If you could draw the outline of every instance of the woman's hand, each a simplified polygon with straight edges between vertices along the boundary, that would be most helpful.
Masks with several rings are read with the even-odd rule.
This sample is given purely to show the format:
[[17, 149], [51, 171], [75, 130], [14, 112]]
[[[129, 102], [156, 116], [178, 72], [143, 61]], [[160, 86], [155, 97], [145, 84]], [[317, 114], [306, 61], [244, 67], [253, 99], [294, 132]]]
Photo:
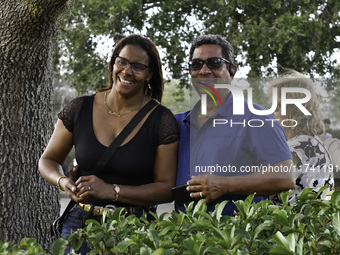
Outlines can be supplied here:
[[114, 190], [113, 185], [109, 184], [105, 182], [101, 179], [94, 175], [91, 175], [87, 176], [83, 176], [78, 179], [75, 184], [77, 188], [77, 190], [75, 194], [77, 197], [77, 202], [84, 202], [88, 201], [90, 197], [94, 197], [98, 199], [113, 199], [114, 194]]
[[76, 194], [77, 188], [75, 184], [75, 182], [76, 182], [79, 170], [79, 168], [80, 167], [76, 166], [68, 173], [67, 172], [66, 178], [61, 178], [60, 181], [60, 186], [66, 193], [69, 197], [71, 199], [78, 202], [79, 199], [78, 198]]
[[73, 180], [68, 177], [68, 174], [67, 177], [63, 178], [61, 178], [59, 182], [60, 186], [61, 189], [64, 190], [71, 200], [77, 201], [77, 199], [76, 192], [77, 188]]
[[74, 166], [74, 168], [70, 171], [68, 172], [66, 176], [72, 180], [74, 182], [76, 182], [77, 178], [78, 180], [79, 172], [79, 168], [78, 166]]

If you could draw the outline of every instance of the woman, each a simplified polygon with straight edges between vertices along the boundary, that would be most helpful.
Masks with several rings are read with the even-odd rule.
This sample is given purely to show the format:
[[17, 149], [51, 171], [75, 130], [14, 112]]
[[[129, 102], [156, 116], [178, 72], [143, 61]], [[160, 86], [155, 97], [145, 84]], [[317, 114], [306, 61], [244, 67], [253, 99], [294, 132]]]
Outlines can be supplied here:
[[[65, 191], [71, 199], [77, 202], [76, 206], [72, 209], [64, 225], [62, 235], [65, 236], [75, 229], [80, 228], [82, 219], [92, 206], [96, 210], [109, 205], [124, 207], [130, 212], [140, 216], [143, 211], [153, 210], [153, 205], [172, 201], [171, 188], [175, 185], [178, 141], [179, 137], [177, 123], [171, 111], [158, 103], [144, 118], [128, 136], [123, 142], [110, 159], [107, 165], [99, 171], [93, 169], [95, 165], [107, 148], [139, 110], [151, 100], [161, 101], [163, 90], [163, 81], [160, 57], [155, 45], [148, 39], [137, 35], [131, 35], [119, 41], [115, 48], [109, 64], [109, 82], [107, 88], [101, 89], [95, 95], [82, 97], [75, 99], [67, 105], [63, 111], [58, 114], [58, 120], [53, 134], [39, 162], [39, 169], [42, 175], [47, 181]], [[79, 168], [79, 178], [75, 181], [63, 175], [62, 165], [72, 146], [75, 146], [75, 155]]]
[[[293, 157], [294, 166], [291, 170], [295, 171], [296, 181], [295, 190], [289, 195], [289, 202], [292, 206], [305, 188], [312, 188], [316, 193], [324, 186], [328, 185], [330, 187], [321, 192], [320, 199], [327, 199], [327, 193], [334, 188], [334, 179], [332, 170], [332, 164], [329, 152], [321, 140], [319, 135], [324, 133], [324, 127], [319, 108], [319, 102], [313, 87], [314, 83], [299, 72], [291, 71], [283, 77], [274, 81], [271, 88], [277, 88], [278, 94], [278, 106], [273, 116], [279, 120], [285, 132], [287, 141]], [[295, 104], [286, 104], [286, 115], [282, 115], [281, 110], [281, 93], [282, 88], [302, 88], [308, 90], [312, 97], [303, 105], [312, 115], [307, 115], [300, 110]], [[305, 93], [290, 92], [286, 94], [286, 99], [300, 99], [305, 97]], [[274, 195], [273, 201], [280, 203], [281, 200], [279, 195]]]

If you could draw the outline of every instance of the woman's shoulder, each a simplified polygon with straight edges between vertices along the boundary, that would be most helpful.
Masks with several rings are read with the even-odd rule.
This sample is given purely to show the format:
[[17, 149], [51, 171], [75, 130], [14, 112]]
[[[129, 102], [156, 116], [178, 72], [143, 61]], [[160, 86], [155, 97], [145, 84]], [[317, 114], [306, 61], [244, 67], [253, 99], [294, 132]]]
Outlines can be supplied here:
[[157, 105], [155, 113], [158, 117], [165, 115], [168, 116], [172, 116], [174, 119], [174, 115], [170, 109], [157, 101], [158, 100], [154, 100], [157, 102]]
[[90, 100], [94, 98], [95, 94], [91, 95], [86, 95], [75, 98], [68, 103], [71, 105], [75, 105], [82, 104], [86, 101]]
[[302, 135], [298, 135], [288, 140], [287, 143], [291, 145], [296, 144], [304, 144], [315, 145], [315, 146], [319, 144], [320, 142], [320, 138], [316, 135], [312, 135], [300, 134]]
[[84, 103], [89, 102], [89, 101], [94, 99], [95, 94], [91, 95], [88, 95], [82, 96], [75, 98], [68, 103], [65, 108], [66, 109], [78, 108], [80, 111], [80, 109]]
[[85, 102], [89, 102], [89, 100], [93, 100], [94, 96], [95, 95], [90, 95], [88, 96], [84, 96], [78, 97], [72, 100], [66, 105], [62, 111], [58, 113], [58, 118], [63, 121], [64, 124], [67, 129], [71, 132], [73, 132], [73, 129], [83, 105]]
[[157, 107], [161, 109], [162, 109], [162, 111], [168, 110], [171, 111], [170, 109], [155, 99], [151, 99], [153, 100], [157, 103]]
[[308, 135], [302, 134], [304, 135], [298, 135], [288, 140], [287, 142], [289, 146], [292, 151], [297, 152], [299, 151], [301, 153], [307, 151], [313, 154], [317, 154], [324, 153], [324, 147], [320, 139], [317, 135]]
[[165, 106], [161, 104], [160, 103], [157, 107], [157, 111], [158, 113], [154, 116], [157, 118], [158, 124], [158, 145], [163, 145], [172, 143], [178, 141], [179, 137], [179, 129], [174, 115], [170, 109]]

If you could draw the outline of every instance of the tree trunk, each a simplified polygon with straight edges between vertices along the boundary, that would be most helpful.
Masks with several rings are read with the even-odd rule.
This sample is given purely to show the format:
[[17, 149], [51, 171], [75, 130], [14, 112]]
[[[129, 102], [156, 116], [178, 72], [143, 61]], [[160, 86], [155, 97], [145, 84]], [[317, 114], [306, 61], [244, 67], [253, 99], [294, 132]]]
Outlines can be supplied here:
[[57, 34], [59, 17], [65, 9], [69, 0], [0, 0], [0, 97], [0, 220], [0, 240], [17, 243], [24, 237], [34, 237], [45, 248], [50, 248], [51, 240], [49, 229], [50, 224], [59, 214], [60, 207], [57, 188], [47, 183], [40, 175], [38, 171], [38, 161], [53, 131], [52, 105], [53, 99], [52, 74], [53, 69], [52, 64], [53, 50]]

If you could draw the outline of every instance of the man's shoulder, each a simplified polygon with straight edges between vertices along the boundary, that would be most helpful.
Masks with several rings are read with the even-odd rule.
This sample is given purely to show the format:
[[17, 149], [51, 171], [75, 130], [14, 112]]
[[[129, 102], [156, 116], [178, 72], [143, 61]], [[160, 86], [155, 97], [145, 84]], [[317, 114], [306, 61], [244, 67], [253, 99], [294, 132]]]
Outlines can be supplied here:
[[180, 122], [186, 119], [190, 114], [191, 110], [188, 110], [188, 111], [175, 114], [175, 119], [176, 117], [177, 122]]
[[272, 114], [270, 109], [267, 109], [260, 105], [255, 103], [252, 103], [246, 100], [244, 100], [244, 110], [245, 116], [249, 118], [262, 119], [275, 119], [273, 115]]

